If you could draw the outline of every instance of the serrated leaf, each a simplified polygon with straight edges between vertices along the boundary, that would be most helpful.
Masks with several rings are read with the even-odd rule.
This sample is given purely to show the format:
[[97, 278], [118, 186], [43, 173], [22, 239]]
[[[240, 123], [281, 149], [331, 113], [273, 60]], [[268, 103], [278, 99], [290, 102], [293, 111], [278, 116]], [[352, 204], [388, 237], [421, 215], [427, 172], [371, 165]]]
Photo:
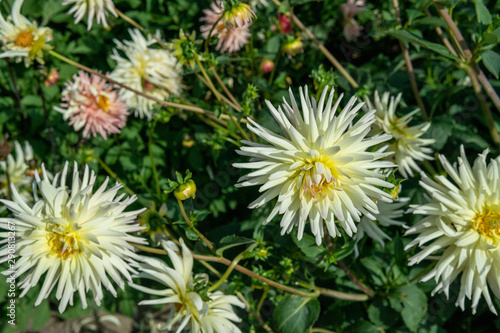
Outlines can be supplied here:
[[303, 297], [295, 295], [288, 295], [279, 302], [273, 314], [273, 323], [275, 328], [278, 333], [306, 333], [314, 324], [318, 320], [320, 312], [320, 302], [316, 299]]
[[487, 25], [491, 24], [492, 23], [492, 19], [491, 14], [490, 14], [488, 9], [484, 3], [484, 0], [474, 0], [475, 7], [477, 20], [480, 24]]
[[253, 239], [251, 239], [234, 235], [230, 235], [222, 238], [220, 242], [219, 241], [219, 246], [217, 250], [217, 254], [222, 255], [224, 251], [230, 248], [238, 246], [255, 242]]
[[424, 47], [448, 58], [456, 60], [456, 58], [446, 47], [440, 44], [435, 43], [427, 41], [405, 30], [394, 30], [389, 32], [389, 34], [398, 39], [407, 42], [412, 43], [416, 45]]
[[485, 66], [497, 79], [499, 78], [500, 68], [500, 55], [492, 50], [489, 50], [482, 53], [481, 52], [482, 61]]

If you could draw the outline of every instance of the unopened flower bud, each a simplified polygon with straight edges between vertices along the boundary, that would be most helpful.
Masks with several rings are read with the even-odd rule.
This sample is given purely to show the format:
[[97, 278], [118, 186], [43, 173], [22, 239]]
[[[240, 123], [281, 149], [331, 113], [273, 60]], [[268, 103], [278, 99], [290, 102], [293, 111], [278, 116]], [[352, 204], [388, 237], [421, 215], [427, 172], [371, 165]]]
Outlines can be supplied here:
[[44, 85], [47, 87], [51, 87], [52, 86], [58, 81], [59, 77], [59, 72], [55, 69], [51, 69], [44, 81]]
[[191, 179], [186, 182], [186, 183], [182, 184], [179, 186], [174, 190], [174, 194], [176, 198], [182, 201], [187, 199], [190, 198], [195, 198], [196, 189], [196, 185], [194, 181]]
[[271, 72], [274, 68], [275, 65], [273, 61], [268, 59], [266, 59], [261, 62], [260, 69], [263, 73], [267, 73]]
[[282, 50], [290, 57], [296, 56], [299, 53], [303, 52], [303, 45], [300, 39], [299, 40], [298, 38], [294, 40], [285, 44], [282, 46]]

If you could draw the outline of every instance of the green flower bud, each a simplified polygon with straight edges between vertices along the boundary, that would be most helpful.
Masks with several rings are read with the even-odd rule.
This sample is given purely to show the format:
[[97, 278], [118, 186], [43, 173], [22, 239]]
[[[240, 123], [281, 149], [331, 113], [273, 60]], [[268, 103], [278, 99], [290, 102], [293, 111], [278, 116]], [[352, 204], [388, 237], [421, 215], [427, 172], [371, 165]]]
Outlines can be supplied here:
[[191, 179], [189, 180], [183, 184], [182, 184], [175, 189], [174, 192], [175, 197], [180, 200], [183, 201], [189, 198], [195, 198], [196, 189], [196, 185], [194, 181]]

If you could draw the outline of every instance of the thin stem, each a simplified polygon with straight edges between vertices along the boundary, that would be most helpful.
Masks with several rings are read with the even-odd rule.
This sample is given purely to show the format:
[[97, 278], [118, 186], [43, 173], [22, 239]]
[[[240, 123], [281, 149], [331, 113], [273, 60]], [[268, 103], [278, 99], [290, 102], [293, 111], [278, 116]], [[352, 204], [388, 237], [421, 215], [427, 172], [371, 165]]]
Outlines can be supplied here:
[[258, 244], [259, 243], [254, 243], [245, 250], [235, 257], [224, 274], [223, 275], [216, 283], [209, 288], [209, 291], [213, 291], [215, 290], [221, 285], [225, 282], [240, 260], [242, 260], [245, 255], [250, 251], [254, 249]]
[[125, 190], [127, 192], [131, 195], [135, 195], [134, 191], [129, 188], [109, 167], [101, 158], [97, 157], [94, 157], [101, 166], [113, 179], [121, 184]]
[[282, 53], [281, 49], [278, 53], [274, 62], [274, 66], [271, 72], [270, 76], [268, 80], [268, 85], [271, 87], [274, 79], [275, 73], [277, 69], [278, 63], [281, 57]]
[[177, 198], [177, 201], [181, 211], [181, 213], [185, 221], [188, 225], [191, 228], [195, 231], [202, 240], [215, 255], [217, 255], [217, 254], [216, 250], [208, 239], [195, 227], [194, 227], [186, 213], [182, 201]]
[[[52, 50], [51, 49], [48, 53], [57, 58], [65, 62], [83, 70], [87, 72], [98, 76], [106, 80], [110, 83], [117, 86], [130, 91], [138, 95], [156, 102], [167, 107], [171, 107], [193, 112], [210, 116], [216, 116], [213, 112], [194, 106], [175, 103], [161, 100], [153, 96], [149, 95], [116, 81], [101, 73], [86, 66], [72, 60]], [[220, 116], [225, 119], [231, 119], [231, 117], [224, 114]]]
[[[236, 109], [239, 107], [230, 100], [219, 92], [220, 91], [215, 90], [211, 90], [216, 96], [218, 100], [222, 99], [223, 101], [233, 108]], [[209, 83], [207, 81], [202, 75], [198, 74], [197, 75], [198, 79], [204, 83], [207, 87], [209, 87]]]
[[450, 28], [451, 34], [457, 41], [458, 45], [463, 50], [466, 59], [470, 64], [475, 73], [477, 74], [478, 80], [481, 84], [499, 112], [500, 110], [500, 98], [483, 72], [474, 60], [473, 55], [460, 31], [450, 15], [444, 6], [443, 6], [435, 0], [433, 0], [434, 3], [443, 19], [444, 19]]
[[205, 52], [208, 53], [209, 53], [208, 45], [209, 41], [212, 37], [212, 34], [215, 28], [218, 24], [220, 20], [221, 20], [223, 15], [220, 15], [216, 22], [215, 21], [211, 28], [204, 43]]
[[[458, 57], [458, 56], [455, 50], [449, 41], [444, 34], [442, 30], [439, 26], [436, 26], [435, 28], [436, 32], [441, 39], [443, 43], [453, 55]], [[428, 9], [425, 9], [426, 14], [428, 17], [432, 17], [432, 16]]]
[[[406, 47], [402, 41], [398, 41], [403, 54], [406, 64], [409, 78], [413, 93], [416, 100], [418, 104], [424, 120], [428, 120], [427, 112], [426, 111], [425, 106], [419, 92], [418, 86], [415, 78], [414, 71], [410, 56], [409, 51]], [[396, 12], [396, 16], [399, 26], [401, 26], [401, 22], [399, 4], [398, 0], [393, 0], [393, 4]]]
[[[348, 81], [354, 88], [359, 88], [359, 85], [354, 79], [340, 63], [312, 33], [295, 15], [294, 13], [290, 11], [290, 16], [296, 25], [316, 44], [320, 50], [326, 57]], [[272, 0], [278, 7], [282, 4], [277, 0]]]
[[[194, 56], [196, 62], [202, 73], [202, 74], [206, 81], [208, 87], [214, 94], [218, 100], [222, 103], [221, 99], [222, 95], [217, 91], [213, 83], [208, 75], [205, 70], [199, 59], [198, 54], [195, 53]], [[250, 139], [246, 133], [242, 128], [235, 117], [230, 114], [229, 109], [228, 111], [228, 115], [230, 119], [240, 132], [245, 139], [249, 141], [250, 141]]]
[[349, 279], [361, 289], [364, 293], [370, 297], [371, 297], [375, 296], [375, 292], [372, 290], [367, 286], [357, 279], [357, 278], [347, 267], [342, 260], [338, 261], [339, 266], [346, 274]]
[[51, 145], [52, 154], [53, 156], [55, 166], [56, 165], [58, 164], [58, 161], [56, 149], [53, 132], [53, 127], [52, 127], [50, 122], [48, 110], [46, 105], [46, 101], [43, 92], [41, 85], [40, 78], [41, 77], [37, 76], [38, 90], [38, 92], [41, 98], [42, 102], [42, 106], [46, 123], [47, 129], [49, 133], [49, 137]]
[[157, 195], [158, 194], [159, 196], [161, 193], [160, 185], [157, 171], [154, 159], [152, 148], [152, 144], [154, 131], [158, 121], [158, 119], [155, 119], [152, 125], [150, 132], [148, 143], [148, 151], [150, 159], [153, 174], [155, 182]]
[[22, 106], [20, 93], [18, 88], [17, 83], [16, 77], [11, 63], [9, 59], [6, 59], [8, 68], [12, 83], [14, 93], [16, 100], [17, 107], [22, 110]]
[[264, 290], [259, 301], [257, 305], [257, 310], [259, 313], [264, 302], [267, 297], [269, 288], [269, 286], [265, 286], [264, 289]]
[[237, 101], [233, 95], [229, 90], [220, 77], [214, 67], [210, 67], [210, 69], [215, 78], [218, 83], [222, 88], [231, 101], [237, 106], [235, 109], [240, 112], [241, 112], [242, 107], [241, 106]]
[[488, 106], [486, 99], [482, 91], [482, 88], [479, 82], [476, 74], [472, 68], [467, 68], [467, 73], [468, 71], [476, 95], [479, 101], [482, 110], [486, 120], [487, 126], [490, 132], [493, 141], [499, 150], [500, 148], [500, 137], [498, 132], [495, 126], [494, 120], [490, 109]]
[[160, 38], [150, 32], [146, 29], [142, 27], [139, 23], [132, 19], [116, 8], [115, 9], [116, 13], [123, 19], [130, 24], [141, 31], [149, 36], [153, 37], [159, 44], [162, 48], [165, 48], [166, 46]]
[[[317, 287], [312, 287], [316, 290], [313, 293], [307, 292], [286, 286], [261, 276], [237, 264], [234, 269], [242, 273], [274, 287], [285, 291], [294, 294], [306, 297], [316, 297], [321, 294], [322, 295], [345, 300], [358, 301], [364, 301], [368, 299], [368, 295], [358, 294], [353, 294]], [[192, 253], [194, 259], [210, 262], [215, 262], [229, 266], [231, 261], [223, 257], [217, 257], [202, 255]], [[130, 243], [133, 246], [140, 250], [157, 254], [167, 254], [166, 250], [156, 249], [141, 245]]]
[[264, 322], [258, 311], [254, 310], [245, 298], [241, 292], [237, 291], [236, 290], [236, 294], [239, 299], [244, 303], [247, 308], [258, 321], [259, 323], [265, 331], [269, 333], [273, 333], [272, 329]]

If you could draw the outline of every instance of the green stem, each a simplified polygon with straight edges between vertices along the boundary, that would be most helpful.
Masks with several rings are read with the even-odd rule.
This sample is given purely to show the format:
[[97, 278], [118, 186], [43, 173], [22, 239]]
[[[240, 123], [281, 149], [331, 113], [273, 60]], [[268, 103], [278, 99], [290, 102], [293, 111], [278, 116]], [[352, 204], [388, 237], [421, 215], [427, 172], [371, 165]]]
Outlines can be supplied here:
[[217, 255], [217, 254], [216, 250], [208, 239], [195, 227], [194, 226], [191, 222], [185, 211], [184, 206], [181, 200], [177, 199], [177, 201], [181, 211], [181, 213], [185, 221], [188, 225], [189, 227], [193, 229], [202, 240], [215, 255]]
[[277, 56], [274, 62], [274, 66], [272, 70], [271, 74], [268, 81], [268, 85], [271, 86], [273, 82], [274, 77], [277, 67], [279, 61], [281, 57], [282, 52], [280, 51], [279, 51]]
[[148, 151], [150, 159], [153, 174], [156, 186], [156, 191], [159, 196], [161, 193], [160, 185], [157, 170], [155, 165], [152, 147], [153, 136], [156, 125], [159, 119], [155, 119], [152, 125], [150, 132], [148, 144]]
[[258, 244], [259, 243], [254, 243], [245, 250], [235, 257], [224, 274], [223, 275], [216, 283], [209, 288], [209, 292], [211, 292], [215, 290], [221, 285], [225, 282], [240, 260], [242, 260], [245, 255], [250, 251], [254, 249]]
[[[298, 18], [291, 10], [290, 12], [290, 16], [293, 21], [312, 41], [317, 45], [320, 50], [326, 57], [348, 81], [354, 88], [359, 88], [359, 85], [352, 77], [347, 71], [340, 63], [312, 33]], [[271, 0], [279, 7], [281, 4], [281, 2], [277, 0]]]
[[[214, 85], [204, 68], [200, 61], [197, 53], [195, 53], [194, 57], [197, 64], [201, 71], [203, 76], [205, 79], [209, 89], [213, 92], [216, 97], [223, 106], [225, 109], [225, 105], [222, 102], [221, 97], [219, 93], [216, 89]], [[245, 131], [244, 131], [235, 117], [230, 114], [229, 110], [226, 108], [228, 115], [230, 119], [237, 128], [242, 135], [247, 141], [251, 141]]]
[[[267, 284], [271, 286], [285, 291], [294, 294], [306, 297], [317, 297], [320, 295], [346, 300], [355, 301], [365, 301], [369, 299], [368, 295], [364, 294], [352, 294], [334, 290], [311, 286], [315, 291], [311, 293], [286, 286], [274, 281], [261, 276], [240, 265], [235, 265], [234, 269], [244, 274]], [[193, 258], [210, 262], [215, 262], [229, 266], [231, 261], [223, 257], [217, 257], [201, 255], [193, 253]], [[166, 250], [151, 248], [146, 246], [130, 243], [131, 245], [140, 250], [157, 254], [167, 254]]]
[[125, 190], [127, 192], [131, 195], [135, 195], [134, 191], [129, 188], [117, 175], [117, 174], [112, 171], [109, 167], [101, 158], [97, 157], [94, 157], [101, 166], [113, 179], [121, 184]]

